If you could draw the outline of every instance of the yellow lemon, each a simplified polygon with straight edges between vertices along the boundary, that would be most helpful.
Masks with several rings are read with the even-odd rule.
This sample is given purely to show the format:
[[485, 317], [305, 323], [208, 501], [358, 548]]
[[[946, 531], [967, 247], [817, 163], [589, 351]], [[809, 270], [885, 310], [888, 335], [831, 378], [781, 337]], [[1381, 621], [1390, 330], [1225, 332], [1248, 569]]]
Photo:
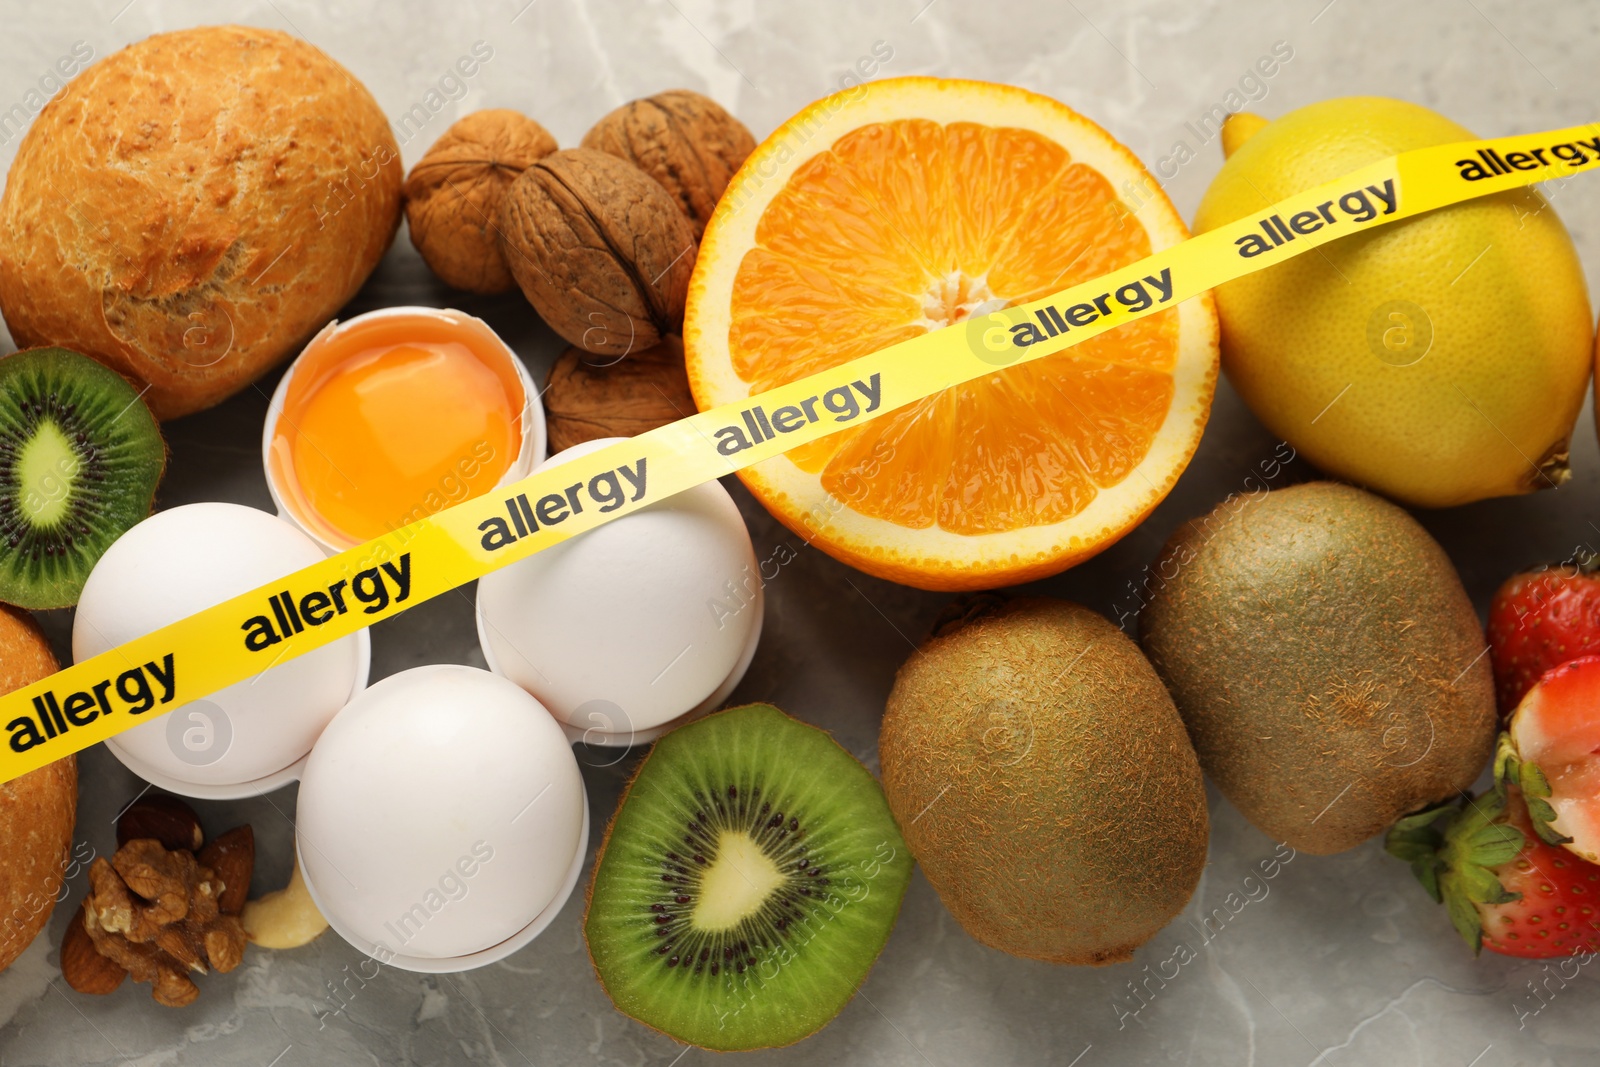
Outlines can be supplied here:
[[[1264, 425], [1323, 470], [1416, 506], [1440, 507], [1560, 485], [1568, 477], [1567, 449], [1591, 371], [1593, 331], [1585, 281], [1572, 241], [1547, 200], [1531, 189], [1488, 196], [1352, 236], [1217, 288], [1224, 373]], [[1474, 138], [1471, 132], [1426, 108], [1393, 99], [1351, 96], [1307, 106], [1268, 123], [1243, 114], [1231, 118], [1230, 156], [1201, 201], [1195, 231], [1206, 231], [1396, 152]]]

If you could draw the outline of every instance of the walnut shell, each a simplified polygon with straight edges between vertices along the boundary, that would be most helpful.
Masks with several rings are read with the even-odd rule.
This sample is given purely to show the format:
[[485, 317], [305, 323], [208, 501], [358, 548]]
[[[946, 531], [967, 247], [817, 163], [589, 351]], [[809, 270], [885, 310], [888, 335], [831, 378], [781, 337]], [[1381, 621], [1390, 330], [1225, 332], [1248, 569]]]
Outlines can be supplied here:
[[554, 137], [539, 123], [511, 109], [477, 110], [451, 125], [412, 169], [403, 187], [411, 242], [435, 274], [450, 287], [478, 293], [495, 294], [510, 291], [516, 283], [505, 263], [495, 229], [506, 190], [528, 166], [559, 148]]
[[513, 183], [502, 204], [500, 235], [507, 264], [529, 301], [556, 333], [589, 352], [618, 356], [657, 345], [666, 334], [680, 332], [697, 245], [692, 226], [663, 188], [637, 168], [606, 153], [581, 148], [554, 152], [532, 165]]
[[669, 336], [660, 344], [613, 361], [613, 357], [596, 358], [578, 347], [568, 347], [552, 366], [543, 395], [550, 452], [555, 453], [590, 440], [607, 437], [630, 437], [694, 414], [697, 410], [687, 379], [681, 338]]
[[634, 164], [655, 179], [674, 197], [693, 224], [696, 239], [700, 237], [729, 181], [755, 147], [755, 140], [747, 128], [712, 99], [688, 90], [671, 90], [623, 105], [602, 118], [582, 139], [581, 146], [602, 151]]

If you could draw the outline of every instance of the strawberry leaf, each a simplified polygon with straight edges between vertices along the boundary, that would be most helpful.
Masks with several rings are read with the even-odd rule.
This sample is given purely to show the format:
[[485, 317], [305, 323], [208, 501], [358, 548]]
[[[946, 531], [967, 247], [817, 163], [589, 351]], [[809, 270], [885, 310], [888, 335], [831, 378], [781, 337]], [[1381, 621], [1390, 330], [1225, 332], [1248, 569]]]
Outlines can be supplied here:
[[1444, 883], [1459, 896], [1474, 904], [1504, 903], [1517, 898], [1508, 895], [1492, 871], [1476, 865], [1464, 865], [1447, 873]]
[[1506, 786], [1516, 786], [1523, 794], [1531, 823], [1538, 837], [1547, 844], [1560, 846], [1573, 840], [1553, 828], [1557, 813], [1547, 800], [1552, 794], [1552, 789], [1546, 776], [1536, 764], [1521, 759], [1509, 732], [1502, 732], [1498, 740], [1495, 756], [1494, 773], [1497, 789], [1503, 792]]
[[1461, 809], [1454, 803], [1444, 803], [1407, 816], [1397, 821], [1385, 838], [1386, 851], [1410, 865], [1414, 875], [1437, 904], [1442, 900], [1439, 887], [1440, 852], [1445, 839], [1443, 828]]
[[1523, 834], [1515, 827], [1506, 824], [1493, 823], [1479, 827], [1470, 833], [1465, 842], [1469, 863], [1487, 868], [1497, 868], [1511, 861], [1520, 853], [1526, 842]]
[[1511, 903], [1521, 898], [1521, 894], [1507, 891], [1497, 875], [1499, 869], [1514, 860], [1526, 844], [1525, 835], [1516, 827], [1500, 821], [1506, 810], [1507, 794], [1504, 785], [1498, 785], [1480, 798], [1464, 800], [1458, 815], [1446, 829], [1438, 860], [1438, 887], [1453, 924], [1476, 954], [1482, 949], [1482, 907]]
[[1527, 804], [1530, 820], [1538, 837], [1548, 844], [1559, 846], [1571, 842], [1573, 838], [1561, 834], [1553, 828], [1552, 824], [1556, 817], [1555, 809], [1546, 800], [1535, 797], [1528, 797]]
[[1413, 863], [1412, 868], [1414, 875], [1435, 903], [1440, 903], [1443, 899], [1439, 883], [1439, 875], [1437, 863], [1418, 864]]
[[1496, 786], [1503, 786], [1507, 784], [1518, 785], [1517, 774], [1521, 764], [1520, 757], [1509, 732], [1503, 730], [1498, 736], [1493, 765], [1494, 779]]
[[1479, 913], [1473, 904], [1458, 896], [1445, 897], [1448, 913], [1453, 925], [1470, 946], [1475, 956], [1481, 954], [1482, 946], [1482, 925]]
[[1519, 776], [1520, 780], [1520, 787], [1526, 796], [1544, 799], [1549, 798], [1552, 794], [1552, 790], [1548, 780], [1538, 766], [1529, 761], [1524, 761], [1521, 765]]

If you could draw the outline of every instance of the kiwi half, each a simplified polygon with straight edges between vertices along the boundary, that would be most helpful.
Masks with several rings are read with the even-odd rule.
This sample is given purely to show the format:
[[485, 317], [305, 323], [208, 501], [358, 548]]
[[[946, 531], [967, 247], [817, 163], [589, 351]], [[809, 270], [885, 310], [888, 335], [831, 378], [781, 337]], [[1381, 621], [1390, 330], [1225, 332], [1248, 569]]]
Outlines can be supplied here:
[[910, 877], [912, 862], [877, 781], [826, 733], [767, 705], [748, 705], [680, 727], [657, 742], [635, 773], [606, 834], [589, 890], [584, 930], [599, 981], [620, 1011], [676, 1039], [716, 1051], [746, 1050], [792, 1044], [825, 1026], [853, 996], [889, 937]]
[[166, 451], [157, 423], [133, 387], [119, 375], [87, 357], [62, 348], [36, 348], [0, 358], [0, 601], [35, 610], [75, 605], [90, 570], [114, 540], [151, 513], [155, 491], [164, 470]]

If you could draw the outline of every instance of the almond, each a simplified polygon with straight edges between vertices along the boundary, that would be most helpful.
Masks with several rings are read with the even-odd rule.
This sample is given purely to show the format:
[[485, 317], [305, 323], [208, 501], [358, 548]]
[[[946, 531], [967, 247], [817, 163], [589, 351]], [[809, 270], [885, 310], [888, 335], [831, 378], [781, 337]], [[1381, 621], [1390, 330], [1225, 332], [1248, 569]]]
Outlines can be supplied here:
[[251, 883], [255, 852], [252, 827], [248, 824], [229, 830], [206, 844], [196, 856], [201, 865], [210, 869], [223, 886], [218, 899], [219, 910], [224, 915], [238, 916], [242, 912]]
[[110, 994], [120, 986], [128, 973], [121, 965], [99, 953], [84, 926], [84, 913], [80, 908], [69, 922], [60, 951], [60, 964], [63, 977], [69, 986], [80, 993], [98, 995]]
[[117, 840], [119, 848], [132, 839], [154, 839], [169, 851], [187, 850], [192, 851], [199, 849], [204, 839], [201, 825], [193, 809], [181, 799], [167, 794], [149, 794], [134, 801], [117, 820]]

